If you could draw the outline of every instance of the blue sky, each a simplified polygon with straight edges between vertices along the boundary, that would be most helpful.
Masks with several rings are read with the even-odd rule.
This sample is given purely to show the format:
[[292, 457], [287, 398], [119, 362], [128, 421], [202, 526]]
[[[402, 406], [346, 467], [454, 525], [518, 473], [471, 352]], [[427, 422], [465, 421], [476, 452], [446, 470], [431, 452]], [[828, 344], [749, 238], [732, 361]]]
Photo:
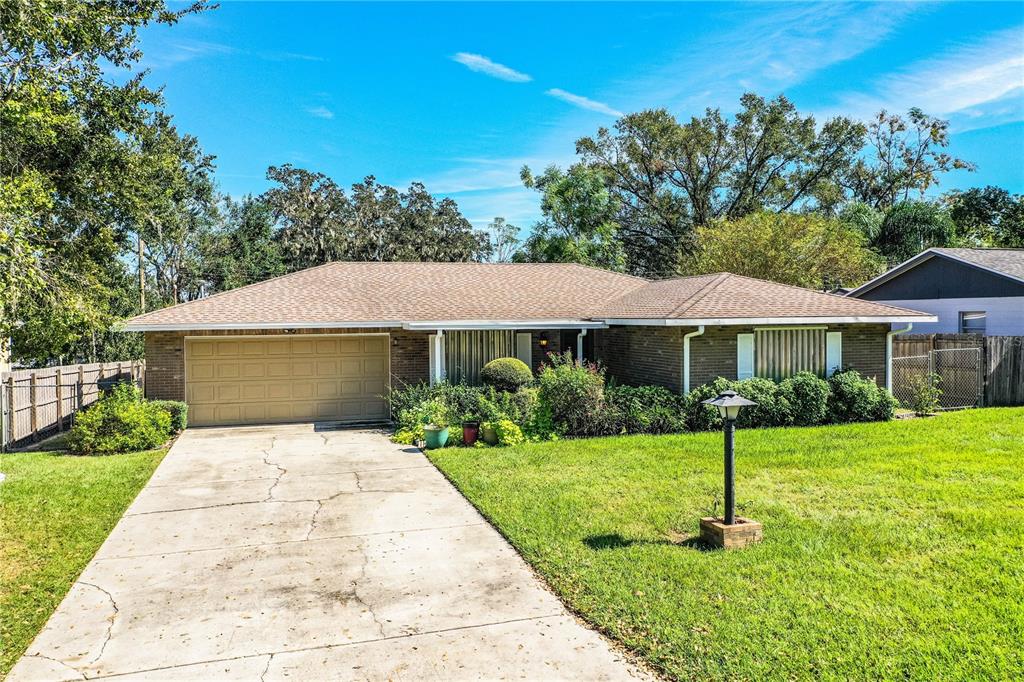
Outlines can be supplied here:
[[952, 121], [952, 153], [978, 163], [978, 172], [947, 175], [940, 190], [994, 184], [1024, 193], [1024, 3], [719, 3], [593, 4], [240, 2], [222, 0], [221, 8], [184, 19], [178, 26], [145, 29], [142, 42], [151, 84], [164, 84], [167, 107], [181, 130], [196, 135], [208, 153], [216, 154], [220, 189], [234, 195], [264, 191], [266, 167], [286, 163], [326, 173], [345, 187], [369, 174], [401, 188], [418, 179], [436, 194], [455, 198], [469, 219], [481, 227], [496, 215], [527, 228], [539, 215], [537, 196], [519, 184], [519, 167], [571, 163], [576, 139], [614, 123], [617, 113], [664, 106], [683, 119], [714, 106], [731, 113], [746, 89], [768, 97], [785, 92], [800, 109], [821, 118], [841, 114], [865, 118], [882, 108], [904, 111], [913, 105]]

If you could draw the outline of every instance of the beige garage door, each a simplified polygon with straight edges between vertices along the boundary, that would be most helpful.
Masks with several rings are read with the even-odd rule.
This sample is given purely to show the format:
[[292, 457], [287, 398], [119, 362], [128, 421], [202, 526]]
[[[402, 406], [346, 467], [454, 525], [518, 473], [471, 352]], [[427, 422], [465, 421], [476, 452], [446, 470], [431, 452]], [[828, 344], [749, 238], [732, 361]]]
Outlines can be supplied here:
[[252, 424], [320, 420], [362, 421], [381, 420], [388, 418], [387, 405], [383, 398], [388, 386], [389, 336], [293, 336], [237, 338], [198, 338], [186, 340], [186, 399], [190, 407], [189, 422], [194, 425]]

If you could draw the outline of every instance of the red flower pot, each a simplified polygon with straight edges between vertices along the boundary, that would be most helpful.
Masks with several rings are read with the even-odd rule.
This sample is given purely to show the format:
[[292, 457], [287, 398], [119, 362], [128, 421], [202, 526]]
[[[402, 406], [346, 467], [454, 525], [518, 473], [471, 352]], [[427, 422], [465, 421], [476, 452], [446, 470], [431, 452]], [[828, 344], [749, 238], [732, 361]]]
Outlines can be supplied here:
[[464, 422], [462, 426], [463, 432], [463, 443], [467, 446], [472, 446], [477, 440], [479, 436], [479, 422]]

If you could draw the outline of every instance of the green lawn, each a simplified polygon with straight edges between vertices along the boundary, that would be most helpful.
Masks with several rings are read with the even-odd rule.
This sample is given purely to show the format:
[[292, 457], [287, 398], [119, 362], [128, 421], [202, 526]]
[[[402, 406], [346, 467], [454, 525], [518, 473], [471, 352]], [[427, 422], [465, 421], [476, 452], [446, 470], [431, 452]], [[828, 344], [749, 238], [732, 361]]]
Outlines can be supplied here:
[[1021, 679], [1024, 667], [1024, 408], [970, 410], [924, 419], [834, 427], [738, 431], [737, 437], [737, 496], [742, 512], [764, 523], [765, 542], [743, 550], [709, 551], [691, 539], [722, 483], [722, 434], [623, 437], [536, 444], [510, 449], [449, 449], [430, 451], [429, 456], [494, 523], [576, 611], [666, 673], [680, 679]]
[[30, 643], [162, 459], [164, 450], [100, 457], [78, 457], [50, 452], [21, 453], [0, 455], [0, 471], [8, 476], [0, 486], [0, 677], [6, 674]]

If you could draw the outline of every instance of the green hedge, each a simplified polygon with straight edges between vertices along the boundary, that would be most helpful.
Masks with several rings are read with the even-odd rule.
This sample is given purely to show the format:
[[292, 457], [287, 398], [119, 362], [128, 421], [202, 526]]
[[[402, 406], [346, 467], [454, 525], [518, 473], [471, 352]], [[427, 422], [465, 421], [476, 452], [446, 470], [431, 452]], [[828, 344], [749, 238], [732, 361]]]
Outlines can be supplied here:
[[184, 431], [187, 426], [188, 406], [184, 401], [161, 400], [150, 400], [149, 404], [155, 406], [168, 412], [171, 419], [171, 425], [172, 433], [176, 434]]
[[172, 426], [171, 414], [168, 410], [143, 399], [140, 390], [131, 383], [116, 385], [98, 401], [76, 415], [75, 422], [69, 434], [68, 447], [74, 452], [87, 455], [131, 452], [151, 449], [161, 446], [170, 438]]

